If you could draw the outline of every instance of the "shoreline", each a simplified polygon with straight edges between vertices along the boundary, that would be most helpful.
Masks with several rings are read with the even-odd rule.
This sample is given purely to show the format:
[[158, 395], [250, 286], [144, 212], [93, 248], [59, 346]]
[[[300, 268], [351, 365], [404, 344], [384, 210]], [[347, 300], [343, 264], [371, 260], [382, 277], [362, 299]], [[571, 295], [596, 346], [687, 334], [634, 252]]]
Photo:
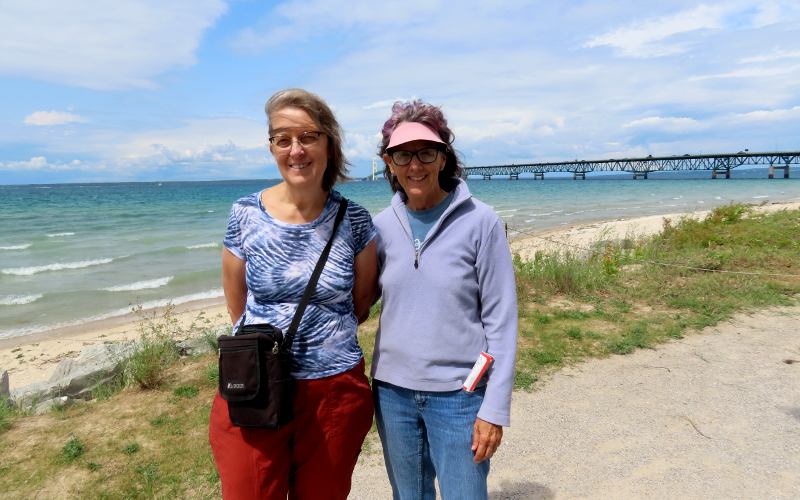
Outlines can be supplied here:
[[[8, 370], [10, 390], [34, 383], [47, 380], [62, 359], [75, 356], [85, 347], [94, 344], [136, 340], [140, 335], [137, 328], [140, 317], [132, 312], [125, 315], [48, 330], [27, 335], [0, 339], [0, 372]], [[223, 298], [193, 300], [174, 307], [174, 315], [181, 327], [188, 327], [201, 312], [214, 323], [227, 322], [227, 311]], [[161, 314], [165, 307], [142, 310], [144, 317], [150, 317]]]
[[[125, 315], [81, 324], [56, 328], [26, 335], [0, 339], [0, 371], [7, 370], [9, 374], [10, 387], [14, 389], [36, 382], [47, 380], [61, 359], [77, 355], [83, 347], [96, 343], [133, 340], [139, 336], [137, 325], [140, 318], [132, 312]], [[510, 243], [511, 251], [524, 259], [532, 259], [536, 252], [568, 251], [589, 251], [596, 242], [606, 240], [634, 239], [656, 234], [661, 231], [665, 219], [677, 220], [684, 217], [702, 218], [711, 210], [693, 212], [653, 215], [583, 223], [566, 227], [535, 232], [513, 239]], [[188, 327], [201, 311], [215, 324], [227, 324], [227, 313], [224, 298], [191, 301], [175, 306], [175, 316], [181, 326]], [[793, 201], [751, 206], [758, 212], [769, 212], [800, 209], [800, 202]], [[146, 317], [161, 313], [164, 307], [143, 310]]]
[[[536, 252], [568, 251], [586, 253], [591, 252], [593, 245], [601, 241], [617, 241], [627, 239], [633, 240], [657, 234], [662, 230], [665, 219], [677, 221], [683, 218], [701, 219], [708, 215], [712, 209], [695, 211], [633, 217], [582, 223], [554, 229], [547, 229], [540, 232], [530, 232], [514, 238], [509, 243], [513, 254], [517, 254], [524, 260], [532, 259]], [[768, 213], [783, 210], [800, 210], [800, 200], [789, 202], [775, 202], [761, 205], [749, 204], [757, 213]]]

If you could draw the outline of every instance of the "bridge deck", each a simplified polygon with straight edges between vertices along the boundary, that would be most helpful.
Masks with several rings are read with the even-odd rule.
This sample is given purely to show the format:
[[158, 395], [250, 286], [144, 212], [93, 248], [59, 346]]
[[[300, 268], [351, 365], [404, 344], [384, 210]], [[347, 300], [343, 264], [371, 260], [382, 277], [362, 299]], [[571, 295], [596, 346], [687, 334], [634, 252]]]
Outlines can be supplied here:
[[788, 178], [790, 164], [800, 164], [800, 151], [793, 152], [741, 152], [729, 154], [706, 154], [674, 156], [593, 160], [579, 160], [560, 162], [549, 162], [469, 167], [464, 168], [464, 176], [475, 175], [482, 176], [487, 179], [497, 175], [507, 175], [514, 180], [524, 173], [533, 173], [535, 179], [542, 179], [545, 173], [558, 172], [572, 173], [574, 178], [585, 178], [585, 174], [591, 172], [631, 172], [635, 178], [647, 178], [648, 172], [667, 171], [681, 171], [702, 170], [711, 171], [714, 179], [720, 172], [729, 178], [731, 170], [742, 166], [769, 165], [771, 179], [775, 170], [783, 170], [783, 177]]

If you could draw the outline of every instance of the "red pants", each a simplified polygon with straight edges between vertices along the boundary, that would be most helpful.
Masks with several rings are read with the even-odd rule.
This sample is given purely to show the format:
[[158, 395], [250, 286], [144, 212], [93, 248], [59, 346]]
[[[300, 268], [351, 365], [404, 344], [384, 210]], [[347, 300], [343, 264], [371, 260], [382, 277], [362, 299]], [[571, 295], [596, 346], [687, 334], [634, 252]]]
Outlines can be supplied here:
[[344, 373], [320, 379], [296, 381], [294, 396], [294, 419], [288, 424], [278, 429], [234, 427], [229, 420], [227, 404], [217, 393], [212, 406], [209, 429], [209, 439], [222, 485], [222, 494], [224, 499], [286, 499], [288, 493], [290, 499], [346, 499], [351, 487], [351, 477], [364, 439], [372, 425], [373, 411], [372, 394], [365, 374], [363, 359], [356, 367]]

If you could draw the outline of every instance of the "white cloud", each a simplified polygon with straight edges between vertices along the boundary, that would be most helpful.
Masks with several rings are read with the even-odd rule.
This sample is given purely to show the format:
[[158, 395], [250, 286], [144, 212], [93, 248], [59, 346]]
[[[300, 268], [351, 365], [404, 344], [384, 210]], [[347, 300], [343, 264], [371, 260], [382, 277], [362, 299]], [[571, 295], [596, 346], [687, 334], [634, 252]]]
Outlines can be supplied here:
[[61, 162], [51, 162], [44, 156], [35, 156], [28, 160], [18, 161], [0, 162], [0, 170], [19, 171], [58, 171], [93, 170], [91, 166], [84, 165], [80, 160], [73, 160], [67, 163]]
[[794, 0], [761, 0], [763, 1], [754, 2], [752, 6], [756, 12], [753, 18], [753, 27], [760, 28], [790, 21], [800, 13], [800, 4]]
[[770, 53], [757, 56], [747, 57], [739, 59], [739, 64], [746, 64], [764, 62], [769, 62], [786, 59], [800, 58], [800, 50], [779, 50], [775, 49]]
[[606, 46], [617, 48], [624, 55], [634, 57], [655, 57], [669, 55], [683, 52], [687, 50], [683, 44], [678, 42], [660, 44], [660, 42], [680, 34], [701, 30], [715, 30], [721, 28], [723, 24], [723, 18], [727, 11], [726, 7], [701, 5], [689, 10], [682, 11], [672, 15], [635, 22], [625, 27], [594, 37], [584, 44], [584, 47], [591, 48]]
[[86, 122], [86, 119], [78, 115], [69, 112], [49, 111], [36, 111], [25, 117], [24, 122], [26, 125], [41, 126], [51, 126], [62, 125], [72, 123], [81, 123]]
[[702, 128], [703, 124], [695, 119], [687, 117], [670, 117], [652, 116], [634, 120], [624, 124], [622, 128], [631, 128], [657, 130], [667, 132], [685, 132]]
[[379, 109], [383, 110], [390, 109], [393, 104], [398, 101], [404, 101], [402, 102], [413, 100], [417, 98], [415, 95], [414, 97], [389, 99], [376, 101], [363, 106], [362, 109], [366, 110]]
[[233, 38], [231, 44], [235, 49], [248, 52], [254, 52], [288, 43], [299, 43], [323, 34], [328, 30], [346, 31], [358, 28], [367, 31], [374, 31], [385, 25], [396, 26], [405, 24], [416, 19], [425, 19], [440, 9], [441, 1], [423, 0], [407, 0], [403, 2], [384, 2], [378, 6], [372, 0], [351, 0], [345, 5], [339, 2], [326, 0], [295, 0], [281, 3], [259, 22], [257, 27], [245, 28]]
[[95, 89], [140, 88], [154, 87], [153, 78], [171, 69], [190, 66], [196, 62], [195, 53], [203, 33], [227, 8], [221, 0], [197, 0], [190, 2], [162, 2], [154, 0], [138, 0], [110, 3], [99, 0], [75, 2], [52, 0], [29, 2], [3, 2], [0, 16], [0, 73]]
[[793, 106], [795, 107], [785, 109], [763, 110], [757, 110], [744, 113], [736, 113], [730, 116], [729, 119], [744, 122], [751, 122], [755, 121], [764, 122], [779, 121], [795, 119], [800, 119], [800, 106]]
[[238, 117], [188, 119], [178, 126], [167, 129], [154, 129], [142, 132], [136, 132], [122, 136], [110, 141], [104, 137], [97, 137], [97, 143], [107, 142], [112, 145], [104, 153], [109, 159], [117, 157], [130, 159], [150, 157], [157, 154], [172, 161], [186, 161], [192, 159], [208, 161], [215, 157], [222, 161], [233, 158], [233, 151], [258, 151], [264, 159], [269, 155], [266, 145], [266, 126], [265, 121]]
[[767, 78], [788, 75], [800, 70], [800, 65], [794, 65], [792, 66], [760, 67], [749, 67], [721, 73], [706, 75], [694, 76], [689, 78], [689, 81], [699, 81], [713, 79], [744, 78]]

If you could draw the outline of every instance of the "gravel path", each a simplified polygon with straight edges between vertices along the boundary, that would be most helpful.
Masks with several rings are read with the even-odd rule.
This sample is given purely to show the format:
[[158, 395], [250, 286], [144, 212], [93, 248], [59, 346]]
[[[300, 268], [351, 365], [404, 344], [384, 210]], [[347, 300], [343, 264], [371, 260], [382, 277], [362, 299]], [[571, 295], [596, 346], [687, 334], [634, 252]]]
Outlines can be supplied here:
[[[800, 498], [800, 307], [796, 306], [736, 317], [730, 321], [652, 350], [640, 350], [630, 355], [590, 361], [561, 371], [534, 393], [514, 393], [511, 428], [506, 429], [503, 444], [492, 461], [490, 489], [492, 499], [590, 498]], [[364, 454], [355, 472], [351, 499], [392, 498], [378, 445], [371, 453]]]

